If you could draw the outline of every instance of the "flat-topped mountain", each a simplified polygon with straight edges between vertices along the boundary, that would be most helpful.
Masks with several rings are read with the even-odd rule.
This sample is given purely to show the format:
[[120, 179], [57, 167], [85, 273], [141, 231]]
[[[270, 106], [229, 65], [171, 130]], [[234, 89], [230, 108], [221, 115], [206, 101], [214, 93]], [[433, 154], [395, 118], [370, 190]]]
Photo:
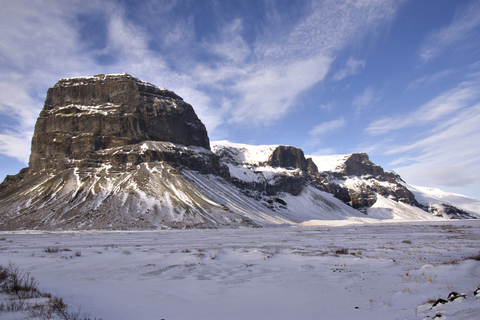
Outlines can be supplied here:
[[446, 195], [409, 186], [396, 173], [387, 171], [370, 161], [368, 155], [363, 153], [340, 156], [306, 156], [301, 149], [291, 146], [255, 146], [219, 141], [210, 143], [206, 129], [190, 105], [175, 93], [140, 80], [127, 74], [62, 79], [48, 90], [45, 104], [36, 123], [29, 166], [14, 176], [8, 176], [0, 186], [0, 230], [36, 229], [41, 230], [86, 229], [264, 227], [284, 225], [311, 225], [323, 220], [345, 220], [363, 223], [389, 219], [432, 220], [451, 218], [480, 218], [479, 201], [452, 195]]
[[48, 90], [45, 104], [36, 123], [32, 144], [29, 167], [33, 170], [56, 167], [65, 168], [78, 161], [89, 159], [100, 160], [95, 154], [96, 151], [136, 144], [145, 141], [165, 141], [190, 146], [197, 146], [209, 149], [209, 141], [206, 129], [195, 113], [192, 107], [172, 91], [162, 89], [127, 74], [111, 75], [100, 74], [93, 77], [62, 79]]

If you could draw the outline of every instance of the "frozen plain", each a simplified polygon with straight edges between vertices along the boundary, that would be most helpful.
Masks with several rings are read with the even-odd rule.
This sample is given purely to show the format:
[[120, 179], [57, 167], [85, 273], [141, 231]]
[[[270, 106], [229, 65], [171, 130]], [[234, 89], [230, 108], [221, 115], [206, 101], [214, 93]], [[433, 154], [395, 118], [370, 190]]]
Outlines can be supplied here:
[[[480, 284], [480, 261], [464, 258], [480, 254], [480, 221], [408, 222], [338, 225], [333, 221], [325, 221], [328, 225], [309, 227], [293, 227], [249, 229], [134, 231], [30, 232], [0, 232], [0, 264], [14, 263], [22, 270], [30, 272], [38, 281], [40, 290], [61, 297], [75, 309], [81, 307], [83, 315], [105, 319], [393, 319], [431, 319], [439, 315], [444, 319], [477, 319], [480, 312], [480, 297], [473, 294]], [[452, 290], [463, 294], [467, 297], [433, 307], [429, 300], [445, 299]], [[27, 319], [27, 315], [2, 313], [0, 319]], [[48, 246], [72, 250], [49, 254], [44, 251]]]

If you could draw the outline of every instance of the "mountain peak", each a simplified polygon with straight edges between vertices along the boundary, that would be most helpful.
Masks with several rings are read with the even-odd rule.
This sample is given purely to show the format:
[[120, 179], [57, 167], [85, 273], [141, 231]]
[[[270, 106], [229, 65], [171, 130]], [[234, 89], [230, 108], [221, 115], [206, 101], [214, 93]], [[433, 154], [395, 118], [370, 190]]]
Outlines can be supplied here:
[[156, 86], [125, 73], [110, 75], [99, 74], [92, 77], [63, 78], [48, 90], [45, 104], [36, 123], [29, 166], [35, 170], [63, 165], [66, 160], [81, 160], [94, 157], [96, 151], [135, 144], [145, 141], [163, 141], [192, 146], [197, 146], [210, 149], [208, 135], [205, 127], [189, 104], [173, 92]]

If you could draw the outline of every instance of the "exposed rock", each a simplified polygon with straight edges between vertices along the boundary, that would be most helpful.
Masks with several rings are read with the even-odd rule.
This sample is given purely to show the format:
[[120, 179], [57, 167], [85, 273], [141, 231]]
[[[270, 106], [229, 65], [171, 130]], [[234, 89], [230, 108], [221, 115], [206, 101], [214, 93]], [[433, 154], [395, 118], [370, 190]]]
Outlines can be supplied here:
[[51, 168], [66, 169], [65, 163], [74, 160], [83, 160], [95, 157], [95, 152], [107, 149], [135, 144], [145, 141], [167, 141], [188, 146], [197, 146], [209, 149], [209, 140], [205, 127], [196, 115], [192, 107], [176, 94], [165, 89], [161, 89], [153, 85], [126, 74], [118, 75], [99, 75], [88, 78], [61, 79], [54, 87], [49, 89], [44, 107], [37, 121], [33, 138], [29, 167], [35, 171]]
[[[241, 148], [219, 148], [215, 151], [220, 157], [222, 162], [231, 164], [239, 167], [246, 166], [255, 169], [256, 179], [248, 179], [231, 177], [231, 181], [244, 192], [247, 190], [254, 192], [246, 192], [246, 194], [256, 197], [265, 197], [275, 196], [285, 192], [294, 195], [300, 194], [306, 184], [313, 181], [319, 177], [317, 168], [311, 158], [306, 159], [302, 150], [291, 146], [285, 146], [281, 145], [276, 147], [272, 146], [267, 147], [259, 153], [271, 152], [265, 156], [269, 159], [256, 163], [246, 163], [245, 158], [241, 153], [246, 151]], [[263, 167], [268, 168], [276, 168], [275, 174], [274, 172], [264, 175]]]
[[[320, 173], [330, 184], [329, 188], [336, 197], [355, 208], [362, 211], [366, 208], [373, 206], [377, 200], [377, 194], [398, 202], [399, 201], [417, 207], [422, 207], [415, 199], [415, 195], [404, 186], [404, 182], [399, 175], [391, 171], [384, 171], [384, 169], [370, 161], [368, 155], [364, 153], [354, 153], [346, 158], [345, 162], [338, 167], [337, 171], [331, 172]], [[352, 183], [344, 183], [350, 181]]]
[[256, 226], [254, 222], [234, 212], [225, 211], [221, 205], [210, 200], [196, 190], [196, 185], [168, 162], [145, 162], [135, 165], [104, 165], [100, 167], [74, 168], [56, 171], [46, 171], [28, 174], [22, 179], [8, 186], [2, 193], [0, 199], [0, 230], [36, 229], [42, 230], [89, 229], [145, 229], [168, 228], [209, 228], [247, 226]]
[[298, 148], [290, 146], [285, 146], [281, 145], [276, 148], [271, 155], [266, 165], [274, 167], [290, 168], [294, 168], [299, 169], [306, 173], [313, 175], [318, 174], [318, 170], [316, 165], [313, 162], [311, 158], [306, 159], [302, 150]]
[[185, 169], [230, 179], [228, 169], [210, 149], [207, 131], [191, 106], [175, 93], [142, 81], [127, 74], [116, 75], [98, 75], [88, 78], [61, 79], [54, 87], [49, 89], [44, 107], [36, 123], [29, 166], [14, 176], [8, 176], [0, 186], [0, 230], [13, 230], [21, 228], [54, 230], [61, 229], [118, 228], [175, 228], [236, 226], [256, 224], [236, 213], [224, 210], [221, 205], [202, 196], [191, 181], [182, 174]]
[[452, 205], [445, 203], [438, 203], [440, 204], [436, 204], [428, 206], [424, 206], [424, 210], [428, 210], [430, 212], [434, 215], [441, 217], [452, 219], [477, 219], [475, 216], [467, 212]]
[[[187, 228], [210, 228], [267, 225], [290, 225], [318, 219], [345, 219], [351, 217], [364, 218], [362, 212], [381, 219], [389, 218], [388, 210], [396, 210], [406, 219], [437, 219], [432, 214], [455, 218], [475, 217], [447, 203], [433, 208], [419, 205], [401, 178], [393, 172], [387, 172], [369, 160], [368, 154], [362, 153], [336, 157], [329, 164], [332, 171], [318, 172], [318, 167], [311, 158], [307, 159], [301, 149], [290, 146], [250, 146], [225, 142], [213, 144], [212, 153], [206, 129], [190, 105], [173, 92], [149, 84], [127, 74], [114, 75], [98, 75], [88, 78], [62, 79], [48, 91], [46, 102], [35, 127], [29, 166], [14, 176], [8, 176], [0, 186], [0, 230], [32, 229], [49, 230], [72, 229]], [[420, 207], [425, 211], [407, 208], [404, 204]]]
[[352, 153], [347, 159], [344, 163], [343, 167], [341, 172], [348, 176], [353, 175], [357, 176], [368, 175], [376, 176], [384, 174], [384, 170], [379, 166], [370, 161], [368, 155], [365, 153]]

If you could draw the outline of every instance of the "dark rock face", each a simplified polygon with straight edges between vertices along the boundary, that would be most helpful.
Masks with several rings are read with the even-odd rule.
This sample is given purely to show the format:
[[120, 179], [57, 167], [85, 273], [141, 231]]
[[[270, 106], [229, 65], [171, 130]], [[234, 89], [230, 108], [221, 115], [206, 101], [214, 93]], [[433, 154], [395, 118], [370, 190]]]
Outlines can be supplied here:
[[353, 186], [339, 185], [331, 182], [329, 188], [325, 191], [333, 193], [335, 197], [350, 205], [354, 208], [362, 211], [366, 208], [373, 206], [377, 200], [377, 195], [379, 195], [417, 207], [421, 207], [419, 203], [415, 200], [415, 195], [402, 184], [403, 181], [400, 176], [393, 172], [386, 172], [379, 166], [370, 161], [367, 153], [354, 153], [348, 157], [341, 167], [339, 172], [329, 172], [320, 174], [327, 180], [346, 180], [349, 176], [362, 177], [367, 183], [360, 181]]
[[[256, 196], [260, 195], [267, 196], [275, 196], [284, 192], [294, 195], [300, 194], [303, 189], [305, 184], [316, 179], [318, 175], [318, 170], [311, 158], [306, 159], [302, 150], [291, 146], [285, 146], [281, 145], [276, 147], [266, 162], [258, 164], [261, 166], [268, 166], [276, 168], [283, 168], [289, 170], [300, 169], [289, 174], [276, 174], [275, 177], [269, 180], [264, 180], [252, 182], [247, 182], [233, 178], [231, 180], [236, 186], [244, 190], [254, 191]], [[222, 149], [217, 152], [223, 162], [236, 164], [231, 150]]]
[[368, 155], [365, 153], [355, 153], [350, 155], [350, 157], [346, 160], [344, 164], [343, 173], [348, 176], [353, 175], [357, 176], [368, 175], [376, 176], [384, 174], [384, 170], [379, 166], [370, 161]]
[[49, 168], [63, 168], [66, 161], [87, 159], [92, 157], [96, 151], [135, 144], [144, 141], [167, 141], [188, 146], [197, 146], [210, 149], [206, 128], [196, 115], [192, 107], [176, 94], [165, 89], [161, 89], [153, 85], [126, 74], [118, 75], [99, 75], [89, 78], [62, 79], [54, 87], [49, 89], [44, 107], [37, 121], [33, 138], [29, 167], [34, 171]]
[[302, 150], [291, 146], [278, 146], [273, 152], [269, 159], [267, 164], [273, 167], [292, 168], [296, 168], [313, 175], [317, 174], [318, 172], [317, 166], [313, 162], [311, 158], [306, 159]]
[[220, 204], [207, 200], [196, 190], [197, 186], [183, 174], [211, 174], [229, 179], [228, 167], [220, 162], [220, 158], [211, 151], [207, 131], [191, 106], [175, 93], [142, 81], [127, 74], [114, 75], [98, 75], [88, 78], [61, 79], [53, 88], [48, 89], [46, 101], [35, 126], [29, 166], [14, 176], [8, 176], [0, 186], [0, 230], [12, 230], [24, 228], [41, 230], [115, 228], [214, 228], [225, 226], [253, 225], [237, 213], [224, 211]]

